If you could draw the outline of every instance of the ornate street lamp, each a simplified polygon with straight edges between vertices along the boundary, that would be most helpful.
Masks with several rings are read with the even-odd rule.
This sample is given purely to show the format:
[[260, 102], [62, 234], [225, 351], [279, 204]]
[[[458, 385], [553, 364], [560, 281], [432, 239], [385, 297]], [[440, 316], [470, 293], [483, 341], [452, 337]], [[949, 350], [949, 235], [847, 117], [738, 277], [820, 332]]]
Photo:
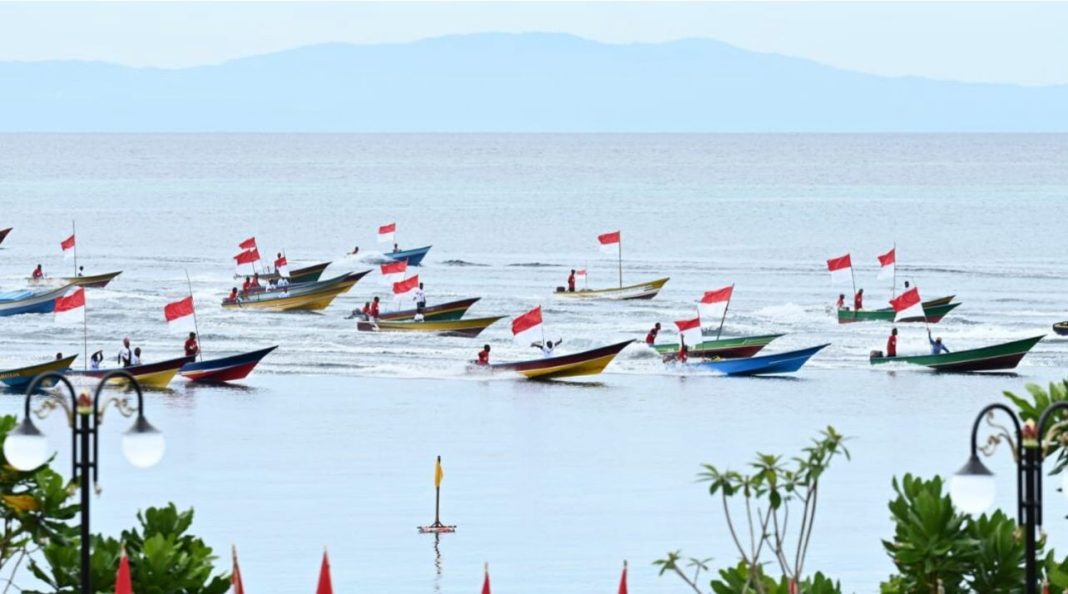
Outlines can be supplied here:
[[[1051, 426], [1047, 426], [1055, 414], [1068, 409], [1068, 402], [1057, 402], [1048, 407], [1042, 414], [1037, 423], [1022, 423], [1016, 412], [1004, 404], [990, 404], [982, 410], [973, 423], [970, 457], [963, 467], [951, 478], [949, 485], [951, 498], [965, 513], [974, 514], [982, 513], [992, 506], [995, 498], [996, 486], [993, 473], [980, 461], [979, 452], [989, 457], [1003, 440], [1008, 444], [1016, 464], [1017, 522], [1022, 527], [1025, 542], [1026, 594], [1036, 594], [1039, 590], [1037, 571], [1037, 535], [1042, 533], [1042, 464], [1050, 449], [1057, 445], [1068, 445], [1068, 420], [1058, 421]], [[990, 426], [997, 430], [981, 448], [978, 444], [978, 434], [980, 423], [985, 418]], [[995, 411], [1002, 411], [1009, 417], [1013, 431], [993, 422]], [[1068, 471], [1062, 474], [1062, 486], [1068, 486]]]
[[[62, 394], [45, 394], [45, 400], [36, 412], [39, 418], [44, 418], [53, 410], [61, 408], [65, 411], [72, 436], [72, 480], [78, 480], [81, 497], [81, 593], [92, 593], [90, 569], [90, 499], [89, 478], [91, 470], [93, 485], [99, 495], [100, 489], [97, 485], [99, 427], [102, 423], [107, 406], [112, 405], [125, 417], [136, 415], [135, 423], [124, 433], [122, 444], [124, 455], [131, 464], [142, 468], [154, 465], [162, 458], [165, 448], [164, 436], [144, 418], [142, 390], [134, 377], [125, 371], [117, 370], [103, 376], [97, 385], [92, 398], [86, 390], [79, 395], [64, 375], [54, 372], [38, 375], [26, 390], [24, 416], [18, 427], [9, 433], [5, 441], [3, 451], [8, 462], [18, 470], [29, 471], [46, 464], [53, 454], [46, 438], [34, 424], [31, 418], [31, 399], [39, 385], [65, 386], [70, 398], [69, 403]], [[124, 379], [137, 392], [137, 409], [131, 409], [126, 398], [110, 397], [101, 404], [101, 394], [106, 384], [113, 379]]]

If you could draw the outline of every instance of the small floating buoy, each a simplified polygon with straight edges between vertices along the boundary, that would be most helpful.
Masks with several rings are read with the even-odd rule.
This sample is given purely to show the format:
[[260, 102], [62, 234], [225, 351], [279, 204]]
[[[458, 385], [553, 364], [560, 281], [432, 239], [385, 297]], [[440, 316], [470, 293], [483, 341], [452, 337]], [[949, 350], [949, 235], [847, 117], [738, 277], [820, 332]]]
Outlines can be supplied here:
[[456, 532], [456, 525], [445, 525], [440, 520], [440, 488], [444, 475], [441, 463], [441, 456], [438, 456], [436, 461], [434, 477], [435, 491], [435, 519], [433, 523], [427, 526], [422, 526], [418, 527], [418, 533], [433, 533], [435, 534]]

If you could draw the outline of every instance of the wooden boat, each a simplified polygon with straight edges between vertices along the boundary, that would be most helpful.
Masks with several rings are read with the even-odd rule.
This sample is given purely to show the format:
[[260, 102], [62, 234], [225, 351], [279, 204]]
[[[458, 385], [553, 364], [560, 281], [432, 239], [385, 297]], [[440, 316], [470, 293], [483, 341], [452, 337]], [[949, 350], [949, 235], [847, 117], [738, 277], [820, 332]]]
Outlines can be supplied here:
[[592, 290], [586, 289], [570, 292], [559, 286], [553, 295], [561, 298], [576, 299], [596, 299], [619, 300], [650, 299], [654, 298], [665, 284], [670, 280], [666, 277], [647, 282], [618, 288]]
[[[317, 282], [325, 270], [332, 262], [329, 261], [291, 270], [288, 278], [291, 285], [296, 284]], [[280, 278], [277, 272], [265, 272], [259, 274], [259, 279], [264, 282]], [[252, 275], [235, 275], [234, 278], [240, 280]]]
[[[895, 311], [891, 308], [883, 308], [881, 309], [856, 311], [849, 309], [841, 309], [837, 311], [838, 323], [842, 324], [866, 321], [894, 321]], [[929, 302], [925, 301], [923, 305], [927, 323], [937, 323], [947, 314], [961, 304], [959, 302], [955, 303], [948, 302], [953, 296]], [[923, 322], [925, 317], [915, 316], [900, 320], [900, 322]]]
[[13, 228], [6, 228], [4, 229], [0, 229], [0, 243], [2, 243], [6, 238]]
[[88, 276], [66, 277], [62, 280], [69, 285], [79, 286], [89, 288], [104, 288], [115, 278], [123, 272], [121, 271]]
[[377, 322], [361, 320], [357, 322], [357, 330], [368, 332], [414, 332], [431, 333], [443, 336], [474, 337], [479, 335], [486, 328], [505, 316], [493, 316], [495, 317], [473, 318], [455, 320], [433, 321], [387, 321], [381, 320]]
[[68, 285], [57, 288], [30, 289], [0, 293], [0, 316], [8, 316], [29, 313], [50, 313], [54, 311], [56, 299], [66, 293]]
[[397, 251], [383, 254], [385, 257], [394, 261], [407, 261], [409, 266], [420, 266], [422, 261], [432, 246], [428, 245], [422, 247], [406, 250]]
[[705, 361], [688, 365], [719, 372], [731, 376], [748, 376], [793, 373], [797, 371], [814, 355], [830, 344], [824, 344], [813, 347], [768, 355], [746, 358]]
[[894, 357], [874, 356], [870, 357], [870, 363], [874, 365], [895, 362], [901, 362], [925, 366], [940, 372], [967, 372], [1005, 370], [1015, 368], [1032, 347], [1045, 336], [1044, 335], [1033, 337], [996, 345], [935, 355], [899, 356]]
[[259, 362], [268, 354], [278, 348], [277, 345], [265, 349], [219, 358], [186, 363], [179, 369], [179, 373], [185, 378], [192, 381], [204, 383], [221, 383], [243, 379], [248, 376]]
[[291, 291], [277, 291], [256, 293], [240, 297], [237, 301], [223, 300], [222, 307], [228, 309], [244, 309], [274, 311], [315, 311], [325, 309], [338, 296], [348, 291], [364, 276], [371, 271], [346, 274], [329, 280], [306, 284], [301, 288]]
[[39, 364], [4, 371], [0, 371], [0, 381], [6, 386], [12, 388], [21, 388], [25, 387], [38, 375], [50, 372], [58, 372], [62, 373], [70, 370], [71, 365], [78, 355], [72, 356]]
[[[480, 298], [469, 298], [425, 307], [424, 312], [424, 321], [443, 321], [458, 320], [462, 318], [470, 307], [480, 300]], [[401, 321], [414, 319], [416, 312], [415, 308], [401, 311], [379, 313], [379, 321]]]
[[1056, 334], [1064, 336], [1068, 334], [1068, 321], [1064, 321], [1057, 323], [1053, 324], [1053, 330]]
[[[142, 387], [158, 389], [166, 388], [170, 382], [184, 365], [193, 361], [194, 357], [189, 356], [172, 359], [159, 362], [121, 368], [115, 368], [91, 370], [78, 370], [69, 372], [70, 375], [94, 378], [101, 378], [108, 373], [120, 369], [132, 375]], [[129, 383], [123, 378], [112, 378], [111, 382], [118, 384]]]
[[[782, 334], [771, 334], [769, 335], [747, 336], [705, 340], [688, 350], [689, 357], [698, 358], [722, 358], [720, 359], [751, 357], [760, 351], [774, 340], [784, 335]], [[656, 351], [672, 360], [679, 349], [679, 343], [669, 343], [653, 345]]]
[[[604, 369], [623, 349], [634, 341], [629, 340], [623, 342], [576, 353], [539, 359], [508, 363], [493, 364], [488, 367], [490, 371], [495, 372], [507, 371], [517, 373], [529, 379], [543, 380], [558, 378], [601, 374]], [[475, 371], [483, 369], [476, 366], [470, 366]]]

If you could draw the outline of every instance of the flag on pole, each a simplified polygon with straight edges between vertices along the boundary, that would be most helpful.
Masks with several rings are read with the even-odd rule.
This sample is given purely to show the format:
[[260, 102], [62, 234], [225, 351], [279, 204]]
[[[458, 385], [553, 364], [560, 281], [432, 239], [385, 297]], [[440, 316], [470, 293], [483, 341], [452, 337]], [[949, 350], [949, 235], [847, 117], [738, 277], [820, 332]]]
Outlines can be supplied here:
[[917, 287], [913, 287], [890, 301], [890, 303], [895, 312], [895, 322], [909, 318], [915, 318], [926, 319], [926, 314]]
[[324, 548], [324, 553], [322, 561], [316, 594], [333, 594], [332, 583], [327, 551]]
[[190, 295], [178, 301], [167, 304], [164, 308], [164, 316], [167, 323], [169, 331], [175, 333], [187, 333], [195, 330], [194, 307], [193, 297]]
[[627, 562], [624, 560], [622, 572], [618, 590], [618, 594], [628, 594], [627, 577]]
[[115, 594], [133, 594], [131, 574], [130, 570], [128, 557], [124, 547], [122, 547], [121, 555], [117, 572], [115, 583]]
[[488, 570], [488, 563], [485, 563], [484, 568], [484, 580], [481, 592], [481, 594], [491, 594], [490, 581]]
[[580, 269], [576, 269], [576, 278], [579, 279], [585, 280], [587, 277], [587, 270], [584, 268]]
[[61, 246], [64, 258], [68, 259], [72, 257], [76, 243], [75, 235], [73, 234], [61, 242]]
[[440, 456], [438, 456], [435, 467], [435, 476], [434, 478], [435, 488], [440, 488], [441, 483], [443, 479], [444, 475], [443, 469], [441, 463]]
[[408, 265], [406, 260], [396, 261], [380, 265], [380, 269], [383, 277], [386, 283], [391, 284], [404, 280]]
[[280, 255], [274, 262], [275, 269], [280, 276], [288, 278], [290, 275], [287, 259], [284, 255]]
[[402, 299], [418, 288], [419, 282], [419, 276], [417, 275], [405, 280], [393, 283], [393, 292], [396, 299]]
[[396, 223], [391, 223], [379, 227], [378, 230], [377, 241], [380, 243], [389, 243], [395, 241]]
[[613, 232], [605, 233], [598, 236], [598, 240], [600, 244], [600, 248], [602, 252], [610, 254], [617, 253], [621, 238], [621, 231], [615, 231]]
[[733, 290], [733, 286], [728, 286], [723, 288], [711, 291], [706, 291], [700, 299], [698, 306], [700, 317], [708, 321], [713, 321], [721, 319], [725, 313], [727, 305], [732, 297]]
[[248, 275], [254, 273], [254, 263], [260, 260], [260, 255], [257, 248], [254, 247], [244, 251], [233, 257], [236, 262], [237, 270], [238, 274], [244, 274]]
[[877, 278], [883, 279], [886, 278], [890, 278], [894, 276], [896, 264], [896, 247], [884, 254], [877, 257], [880, 264], [880, 270]]
[[55, 303], [54, 312], [54, 320], [57, 324], [64, 325], [82, 325], [85, 321], [85, 290], [81, 287], [77, 287], [67, 292], [64, 296], [57, 298]]
[[238, 247], [242, 250], [248, 250], [257, 249], [257, 246], [255, 237], [251, 237], [239, 243]]
[[701, 319], [702, 318], [698, 317], [693, 319], [677, 321], [674, 322], [682, 339], [686, 345], [692, 347], [702, 342]]
[[512, 329], [514, 340], [520, 343], [528, 343], [535, 342], [537, 338], [540, 338], [540, 333], [542, 329], [542, 323], [541, 306], [539, 306], [517, 317], [512, 320]]
[[843, 256], [827, 260], [827, 267], [831, 274], [832, 284], [837, 284], [841, 283], [850, 284], [852, 281], [852, 268], [851, 259], [849, 253]]
[[238, 561], [236, 550], [236, 544], [232, 548], [233, 569], [232, 567], [231, 582], [233, 594], [244, 594], [243, 582], [240, 571]]

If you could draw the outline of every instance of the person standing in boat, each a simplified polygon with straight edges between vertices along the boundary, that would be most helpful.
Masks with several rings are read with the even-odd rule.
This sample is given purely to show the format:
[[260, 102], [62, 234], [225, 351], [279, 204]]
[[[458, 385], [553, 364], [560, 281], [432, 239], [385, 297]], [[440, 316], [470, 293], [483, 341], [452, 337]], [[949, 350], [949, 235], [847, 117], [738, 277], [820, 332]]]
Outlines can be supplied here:
[[103, 350], [98, 350], [91, 355], [90, 360], [90, 369], [99, 370], [104, 358]]
[[862, 308], [863, 300], [863, 287], [856, 292], [854, 299], [854, 310], [859, 312]]
[[252, 286], [250, 278], [246, 276], [243, 284], [241, 290], [243, 294], [247, 294]]
[[118, 353], [117, 360], [118, 364], [122, 367], [128, 367], [131, 365], [132, 357], [133, 356], [130, 347], [130, 339], [126, 336], [123, 340], [123, 345]]
[[77, 277], [83, 277], [84, 275], [84, 266], [79, 266], [77, 274]]
[[928, 330], [928, 337], [932, 355], [947, 354], [951, 351], [943, 344], [941, 336], [933, 339], [932, 339], [930, 330]]
[[419, 283], [418, 288], [414, 292], [413, 298], [416, 303], [416, 311], [417, 315], [421, 315], [424, 313], [426, 305], [426, 297], [423, 283]]
[[44, 279], [43, 269], [41, 264], [38, 264], [32, 273], [32, 279], [36, 281]]
[[688, 348], [683, 339], [680, 343], [680, 347], [678, 352], [676, 356], [676, 360], [681, 363], [686, 363], [688, 359]]
[[393, 246], [393, 253], [395, 253], [400, 252], [398, 243], [394, 243]]
[[131, 362], [130, 366], [138, 366], [142, 365], [141, 356], [141, 349], [142, 348], [138, 347], [134, 349], [132, 359], [131, 357]]
[[379, 316], [380, 312], [380, 300], [378, 296], [375, 296], [372, 301], [370, 307], [369, 314], [371, 320], [377, 320]]
[[570, 273], [567, 279], [567, 288], [568, 292], [575, 292], [576, 278], [576, 273], [575, 269], [571, 269]]
[[195, 332], [190, 332], [188, 337], [184, 344], [184, 352], [187, 357], [193, 356], [194, 358], [199, 352], [199, 346], [197, 340], [197, 336]]
[[835, 305], [837, 310], [841, 310], [846, 309], [845, 298], [844, 294], [840, 294], [837, 300]]
[[886, 349], [886, 357], [896, 357], [896, 353], [897, 339], [898, 331], [896, 327], [894, 329], [893, 327], [890, 335], [887, 340]]
[[661, 325], [658, 321], [651, 330], [647, 334], [645, 341], [646, 344], [651, 347], [654, 346], [656, 339], [661, 328]]
[[359, 252], [359, 246], [355, 246], [352, 251], [348, 254], [354, 256], [357, 255]]
[[562, 344], [562, 339], [558, 339], [555, 344], [551, 341], [539, 342], [532, 343], [530, 347], [540, 349], [544, 358], [548, 358], [552, 356], [555, 348]]
[[475, 364], [479, 366], [488, 366], [490, 361], [490, 345], [486, 344], [481, 351], [478, 352]]

